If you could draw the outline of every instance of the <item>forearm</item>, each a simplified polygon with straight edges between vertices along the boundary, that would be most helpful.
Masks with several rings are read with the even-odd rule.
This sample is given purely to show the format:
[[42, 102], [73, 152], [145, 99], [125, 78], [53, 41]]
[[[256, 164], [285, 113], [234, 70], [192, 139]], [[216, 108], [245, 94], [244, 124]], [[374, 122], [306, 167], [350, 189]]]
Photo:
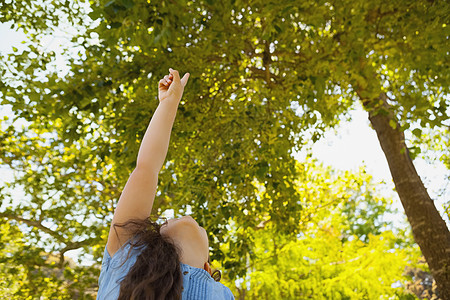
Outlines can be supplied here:
[[165, 99], [164, 101], [160, 102], [150, 122], [140, 146], [136, 164], [137, 168], [144, 169], [158, 174], [161, 169], [167, 154], [171, 132], [176, 115], [179, 101], [171, 101], [172, 99]]

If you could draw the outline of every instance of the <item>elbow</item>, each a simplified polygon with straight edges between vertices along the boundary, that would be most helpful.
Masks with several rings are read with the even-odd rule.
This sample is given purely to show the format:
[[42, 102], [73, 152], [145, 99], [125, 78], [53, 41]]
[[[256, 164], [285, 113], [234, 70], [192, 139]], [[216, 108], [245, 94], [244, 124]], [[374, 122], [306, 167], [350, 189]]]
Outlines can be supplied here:
[[144, 175], [145, 175], [149, 178], [157, 178], [159, 173], [160, 169], [155, 166], [147, 164], [137, 164], [133, 172], [134, 173], [138, 173]]

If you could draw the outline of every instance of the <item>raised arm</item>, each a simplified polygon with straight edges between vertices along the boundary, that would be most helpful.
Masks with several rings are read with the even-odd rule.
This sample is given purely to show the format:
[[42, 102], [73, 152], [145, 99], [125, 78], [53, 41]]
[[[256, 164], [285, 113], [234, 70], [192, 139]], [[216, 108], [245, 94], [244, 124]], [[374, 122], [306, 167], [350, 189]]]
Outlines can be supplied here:
[[186, 73], [181, 80], [178, 71], [169, 68], [170, 74], [159, 81], [159, 104], [152, 118], [142, 141], [138, 154], [136, 167], [130, 176], [121, 195], [114, 214], [108, 238], [107, 249], [111, 257], [130, 237], [119, 227], [114, 228], [113, 224], [119, 224], [135, 218], [143, 219], [150, 216], [157, 188], [158, 178], [158, 174], [163, 164], [167, 154], [172, 127], [174, 122], [178, 106], [182, 96], [190, 74]]
[[165, 159], [167, 153], [172, 127], [176, 114], [179, 103], [189, 76], [187, 72], [181, 80], [178, 71], [170, 69], [171, 71], [170, 75], [166, 75], [167, 79], [162, 79], [159, 83], [159, 95], [160, 103], [154, 115], [146, 132], [140, 147], [137, 159], [137, 168], [141, 168], [151, 172], [159, 173]]

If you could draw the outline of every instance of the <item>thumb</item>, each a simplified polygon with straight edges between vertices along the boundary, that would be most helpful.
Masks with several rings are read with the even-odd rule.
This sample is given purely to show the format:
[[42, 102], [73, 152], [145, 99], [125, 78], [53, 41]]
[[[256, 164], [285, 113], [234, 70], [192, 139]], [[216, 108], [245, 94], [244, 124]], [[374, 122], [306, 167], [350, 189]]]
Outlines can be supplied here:
[[185, 87], [189, 78], [190, 74], [188, 73], [186, 73], [181, 80], [181, 83], [183, 87]]

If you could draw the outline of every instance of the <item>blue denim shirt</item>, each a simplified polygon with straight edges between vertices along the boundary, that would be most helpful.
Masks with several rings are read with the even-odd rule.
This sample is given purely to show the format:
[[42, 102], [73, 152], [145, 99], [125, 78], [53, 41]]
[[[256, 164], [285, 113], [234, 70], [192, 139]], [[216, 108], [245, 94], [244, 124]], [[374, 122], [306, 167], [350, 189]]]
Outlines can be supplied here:
[[[105, 247], [100, 276], [99, 277], [99, 288], [97, 296], [97, 300], [114, 300], [118, 299], [121, 281], [127, 274], [136, 261], [137, 257], [140, 253], [139, 249], [132, 249], [127, 260], [127, 256], [130, 247], [130, 243], [127, 243], [117, 251], [112, 258]], [[208, 300], [226, 300], [235, 299], [230, 290], [222, 284], [214, 280], [207, 271], [181, 263], [181, 270], [183, 278], [183, 285], [182, 300], [192, 299], [199, 300], [203, 299]]]

